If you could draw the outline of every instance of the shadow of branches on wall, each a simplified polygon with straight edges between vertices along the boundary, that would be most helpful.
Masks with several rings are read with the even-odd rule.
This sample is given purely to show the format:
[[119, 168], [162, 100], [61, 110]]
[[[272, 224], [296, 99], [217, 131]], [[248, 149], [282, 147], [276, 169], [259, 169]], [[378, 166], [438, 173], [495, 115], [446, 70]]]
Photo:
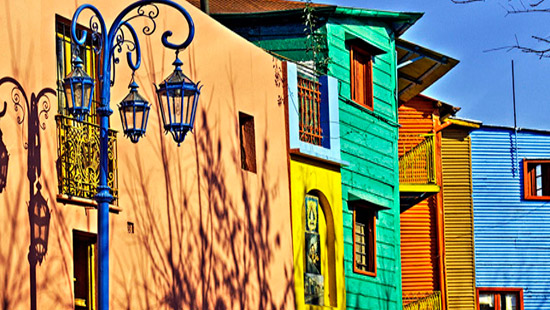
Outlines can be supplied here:
[[[17, 117], [17, 124], [24, 126], [25, 120], [27, 125], [27, 140], [22, 144], [27, 151], [27, 163], [26, 170], [29, 183], [29, 199], [27, 203], [28, 211], [30, 238], [29, 251], [27, 256], [30, 269], [30, 309], [37, 310], [37, 303], [36, 299], [37, 291], [36, 269], [37, 264], [41, 264], [47, 252], [50, 216], [48, 204], [41, 191], [42, 187], [40, 180], [42, 168], [41, 157], [40, 129], [45, 129], [45, 122], [40, 118], [47, 119], [50, 108], [50, 103], [48, 95], [55, 95], [55, 91], [50, 88], [44, 88], [36, 94], [32, 93], [29, 99], [21, 84], [12, 77], [5, 77], [0, 80], [0, 86], [7, 84], [12, 84], [11, 98]], [[2, 309], [9, 309], [19, 298], [13, 299], [9, 296], [23, 296], [13, 293], [6, 284], [6, 291], [2, 297]], [[0, 259], [3, 264], [15, 264], [21, 266], [22, 262], [15, 262], [11, 260], [12, 255], [8, 254]], [[12, 226], [9, 230], [12, 234], [16, 232], [17, 218], [14, 213], [10, 218]], [[12, 283], [16, 287], [21, 287], [21, 283], [8, 281], [9, 272], [5, 273], [4, 283]], [[7, 109], [7, 102], [4, 102], [4, 108], [0, 116], [4, 116]], [[21, 206], [21, 201], [11, 206]], [[2, 135], [0, 130], [0, 139]]]
[[[258, 157], [257, 174], [241, 169], [241, 158], [238, 145], [233, 145], [234, 137], [239, 137], [238, 126], [229, 131], [220, 127], [221, 120], [216, 115], [212, 97], [208, 98], [204, 94], [215, 93], [213, 89], [203, 94], [197, 116], [199, 126], [192, 137], [190, 134], [182, 147], [193, 148], [194, 159], [184, 158], [182, 154], [189, 156], [190, 152], [175, 152], [167, 146], [171, 141], [163, 136], [162, 124], [158, 121], [160, 140], [155, 140], [152, 146], [163, 168], [161, 171], [150, 171], [148, 165], [139, 164], [153, 160], [137, 152], [129, 160], [136, 163], [135, 168], [136, 177], [130, 180], [121, 178], [125, 182], [124, 187], [132, 190], [128, 195], [136, 220], [135, 244], [131, 245], [136, 262], [131, 266], [122, 258], [118, 258], [118, 264], [128, 270], [128, 274], [115, 275], [113, 281], [125, 290], [125, 296], [116, 297], [115, 308], [126, 309], [255, 309], [267, 309], [274, 310], [294, 307], [294, 292], [291, 239], [285, 245], [290, 249], [281, 249], [281, 236], [272, 225], [271, 217], [277, 214], [276, 207], [288, 210], [288, 206], [274, 206], [273, 202], [278, 192], [289, 190], [279, 186], [273, 170], [269, 168], [268, 156]], [[227, 67], [232, 93], [227, 104], [232, 110], [229, 118], [237, 118], [238, 112], [235, 107], [238, 99], [234, 89], [231, 67]], [[259, 134], [256, 130], [256, 148], [259, 154], [269, 154], [268, 133]], [[151, 191], [151, 173], [161, 174], [165, 187], [157, 186]], [[276, 253], [285, 253], [289, 259], [275, 257]], [[277, 284], [271, 281], [278, 277]], [[229, 151], [231, 161], [226, 155]], [[282, 264], [283, 260], [291, 263]]]

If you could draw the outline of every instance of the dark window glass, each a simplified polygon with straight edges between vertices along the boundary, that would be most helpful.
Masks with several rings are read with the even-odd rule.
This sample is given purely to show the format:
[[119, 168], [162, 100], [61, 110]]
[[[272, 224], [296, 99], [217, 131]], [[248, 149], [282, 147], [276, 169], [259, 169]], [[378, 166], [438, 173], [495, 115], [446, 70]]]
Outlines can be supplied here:
[[89, 234], [75, 231], [73, 234], [73, 253], [74, 275], [73, 279], [74, 283], [74, 296], [75, 310], [92, 310], [96, 309], [96, 302], [97, 298], [96, 291], [97, 266], [96, 253], [96, 236]]
[[241, 165], [242, 169], [247, 170], [253, 172], [257, 172], [256, 163], [255, 134], [254, 123], [254, 117], [241, 112], [239, 112], [239, 129], [240, 139], [241, 161]]
[[355, 271], [370, 273], [374, 273], [376, 268], [375, 265], [376, 248], [375, 239], [375, 217], [374, 210], [367, 208], [357, 207], [355, 208], [354, 223], [354, 257]]

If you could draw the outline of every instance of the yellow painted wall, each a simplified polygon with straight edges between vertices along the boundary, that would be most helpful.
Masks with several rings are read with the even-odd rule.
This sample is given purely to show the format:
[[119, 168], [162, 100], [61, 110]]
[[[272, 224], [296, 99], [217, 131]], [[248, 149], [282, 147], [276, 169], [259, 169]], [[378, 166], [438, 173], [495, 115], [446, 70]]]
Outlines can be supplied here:
[[[345, 288], [343, 264], [344, 253], [343, 242], [342, 198], [341, 189], [341, 176], [338, 168], [333, 168], [298, 158], [293, 158], [290, 163], [292, 212], [292, 225], [294, 260], [294, 277], [297, 309], [325, 309], [330, 307], [338, 309], [345, 309]], [[320, 207], [324, 211], [319, 213], [319, 230], [321, 237], [321, 267], [325, 282], [325, 292], [324, 301], [325, 307], [306, 305], [304, 300], [305, 240], [305, 197], [307, 193], [318, 196], [320, 200]], [[334, 256], [329, 255], [327, 249], [333, 246]], [[335, 282], [330, 283], [331, 277]]]
[[469, 128], [452, 126], [443, 130], [442, 145], [442, 156], [443, 194], [445, 234], [445, 260], [447, 295], [447, 310], [472, 310], [476, 308], [475, 284], [474, 233], [471, 167], [471, 158]]

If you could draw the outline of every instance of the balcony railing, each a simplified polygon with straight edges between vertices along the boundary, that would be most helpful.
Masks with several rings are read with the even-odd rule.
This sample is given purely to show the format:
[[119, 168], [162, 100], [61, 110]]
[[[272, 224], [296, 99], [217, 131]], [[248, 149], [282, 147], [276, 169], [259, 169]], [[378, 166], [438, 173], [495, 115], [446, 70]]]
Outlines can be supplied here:
[[321, 113], [320, 106], [321, 100], [320, 83], [311, 79], [298, 76], [298, 90], [300, 122], [299, 123], [299, 134], [300, 140], [309, 143], [316, 145], [322, 145], [322, 138], [323, 140], [321, 125]]
[[442, 309], [441, 294], [438, 290], [434, 292], [427, 292], [429, 293], [420, 292], [409, 294], [403, 295], [403, 310], [438, 310]]
[[430, 135], [399, 158], [399, 180], [401, 184], [436, 184], [435, 146], [434, 140], [434, 136]]
[[[100, 128], [98, 125], [86, 122], [80, 122], [71, 117], [60, 115], [56, 115], [57, 132], [58, 140], [58, 159], [57, 164], [59, 193], [76, 197], [92, 199], [96, 194], [99, 181], [99, 166]], [[117, 145], [116, 132], [109, 129], [108, 161], [109, 159], [108, 184], [112, 189], [111, 193], [114, 197], [115, 204], [118, 196], [117, 153]]]

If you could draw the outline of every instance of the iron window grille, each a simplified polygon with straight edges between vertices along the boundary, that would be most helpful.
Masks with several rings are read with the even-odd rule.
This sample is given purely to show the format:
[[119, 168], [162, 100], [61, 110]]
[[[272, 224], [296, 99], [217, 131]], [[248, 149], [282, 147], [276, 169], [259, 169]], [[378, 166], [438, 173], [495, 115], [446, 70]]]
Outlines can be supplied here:
[[313, 79], [299, 76], [298, 81], [299, 114], [300, 118], [299, 125], [299, 137], [301, 141], [321, 146], [323, 138], [321, 124], [321, 94], [320, 90], [321, 84]]
[[[63, 88], [63, 79], [72, 69], [73, 55], [77, 52], [83, 61], [84, 68], [89, 75], [96, 80], [96, 87], [99, 79], [98, 56], [95, 52], [96, 44], [89, 35], [87, 41], [78, 51], [73, 48], [70, 25], [69, 21], [57, 15], [56, 22], [56, 40], [58, 111], [56, 116], [57, 142], [57, 168], [59, 193], [63, 195], [92, 199], [96, 194], [99, 181], [99, 161], [100, 129], [97, 108], [99, 104], [99, 91], [95, 92], [89, 115], [86, 115], [82, 121], [75, 120], [66, 109], [66, 100]], [[117, 141], [116, 131], [110, 129], [108, 134], [109, 138], [108, 156], [109, 162], [108, 184], [112, 188], [111, 193], [114, 198], [113, 203], [116, 204], [118, 196]], [[86, 30], [91, 33], [89, 29], [81, 27], [77, 30], [79, 36], [82, 30]]]

